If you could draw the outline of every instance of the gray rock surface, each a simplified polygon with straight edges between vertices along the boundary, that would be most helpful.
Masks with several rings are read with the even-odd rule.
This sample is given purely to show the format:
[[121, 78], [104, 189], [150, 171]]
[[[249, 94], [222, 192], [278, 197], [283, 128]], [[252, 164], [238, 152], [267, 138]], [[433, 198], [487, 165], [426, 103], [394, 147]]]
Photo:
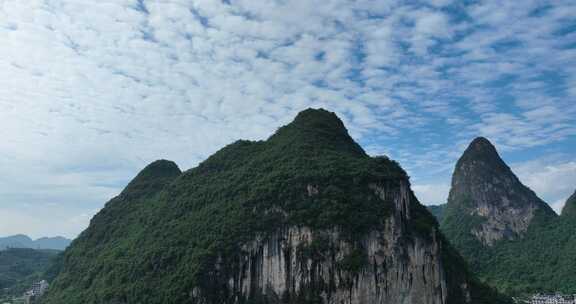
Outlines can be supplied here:
[[[282, 299], [292, 299], [308, 289], [321, 289], [322, 303], [333, 304], [393, 303], [398, 304], [421, 303], [437, 304], [448, 303], [447, 283], [441, 256], [441, 244], [438, 231], [433, 230], [428, 238], [409, 236], [406, 229], [410, 214], [411, 194], [408, 184], [403, 182], [400, 187], [390, 188], [380, 185], [373, 184], [369, 186], [379, 198], [386, 201], [393, 201], [395, 205], [395, 213], [386, 220], [382, 230], [374, 230], [362, 239], [352, 242], [335, 230], [313, 231], [307, 227], [288, 227], [271, 235], [259, 237], [245, 244], [235, 261], [225, 261], [220, 258], [215, 266], [214, 280], [222, 282], [232, 295], [237, 295], [237, 302], [242, 298], [253, 298], [262, 294], [272, 303], [280, 303]], [[364, 263], [359, 269], [350, 270], [342, 265], [353, 256], [356, 248], [362, 248]], [[466, 303], [471, 302], [468, 284], [464, 280], [459, 287], [466, 298]], [[191, 294], [197, 303], [204, 303], [202, 289], [196, 288]], [[315, 251], [311, 249], [319, 243], [324, 249]]]
[[538, 211], [547, 216], [554, 216], [553, 210], [531, 190], [524, 186], [499, 156], [494, 146], [486, 138], [476, 138], [469, 146], [458, 162], [452, 180], [452, 186], [448, 201], [448, 208], [456, 209], [475, 219], [478, 223], [470, 232], [484, 245], [491, 246], [496, 242], [503, 239], [511, 240], [522, 237], [525, 233]]

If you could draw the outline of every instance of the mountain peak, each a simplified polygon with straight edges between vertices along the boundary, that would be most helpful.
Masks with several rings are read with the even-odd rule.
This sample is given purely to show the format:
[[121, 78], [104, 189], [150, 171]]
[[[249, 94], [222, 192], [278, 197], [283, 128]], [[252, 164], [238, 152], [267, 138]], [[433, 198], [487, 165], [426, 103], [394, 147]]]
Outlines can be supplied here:
[[[485, 289], [472, 278], [463, 261], [441, 237], [436, 221], [417, 200], [412, 191], [406, 174], [398, 164], [384, 157], [371, 158], [353, 141], [343, 124], [333, 112], [309, 109], [298, 114], [292, 123], [279, 129], [269, 140], [256, 142], [240, 141], [227, 146], [181, 176], [172, 165], [169, 176], [177, 176], [155, 194], [144, 186], [157, 187], [157, 174], [146, 180], [148, 170], [155, 173], [156, 164], [148, 167], [129, 186], [130, 192], [151, 194], [135, 201], [120, 199], [106, 205], [68, 252], [59, 273], [43, 303], [96, 303], [105, 298], [109, 303], [322, 303], [327, 304], [342, 303], [496, 303], [491, 295], [486, 301], [474, 298], [476, 293], [485, 299]], [[85, 273], [93, 274], [86, 283]], [[159, 287], [141, 289], [155, 284]]]
[[292, 122], [284, 128], [288, 128], [304, 130], [310, 132], [321, 132], [327, 135], [331, 133], [335, 135], [339, 135], [343, 137], [349, 137], [348, 132], [340, 118], [333, 112], [322, 109], [315, 109], [309, 108], [298, 113]]
[[[548, 205], [536, 196], [534, 192], [522, 184], [513, 172], [500, 157], [494, 145], [487, 138], [479, 137], [472, 141], [457, 163], [453, 176], [448, 202], [448, 214], [453, 215], [445, 217], [443, 225], [449, 226], [456, 223], [473, 222], [475, 218], [478, 225], [465, 228], [461, 227], [450, 227], [455, 230], [465, 229], [477, 240], [489, 246], [502, 239], [515, 239], [522, 236], [527, 230], [534, 217], [544, 216], [549, 217], [556, 216]], [[467, 221], [461, 219], [470, 217]], [[478, 217], [482, 219], [479, 223]]]
[[147, 166], [131, 181], [121, 194], [121, 196], [132, 199], [155, 192], [163, 187], [182, 173], [178, 166], [174, 162], [167, 160], [157, 160]]
[[482, 162], [496, 169], [501, 169], [505, 170], [508, 169], [504, 162], [500, 157], [495, 147], [487, 138], [483, 137], [477, 137], [471, 142], [463, 154], [461, 158], [461, 162]]
[[298, 113], [294, 120], [293, 120], [292, 124], [296, 124], [311, 125], [321, 123], [327, 124], [331, 124], [338, 127], [339, 129], [344, 128], [344, 124], [340, 119], [335, 113], [321, 108], [317, 109], [312, 108], [308, 108]]
[[352, 138], [349, 134], [343, 122], [335, 113], [322, 109], [315, 109], [309, 108], [298, 113], [294, 120], [286, 126], [280, 128], [270, 139], [271, 143], [300, 147], [304, 146], [309, 149], [316, 150], [330, 150], [342, 152], [346, 152], [358, 155], [367, 156], [364, 151]]
[[478, 150], [493, 152], [497, 152], [495, 147], [487, 138], [483, 137], [479, 136], [481, 137], [477, 137], [470, 143], [469, 147]]
[[172, 161], [163, 159], [161, 159], [153, 162], [146, 166], [141, 172], [142, 175], [142, 173], [165, 174], [172, 174], [176, 172], [180, 173], [181, 172], [177, 164]]

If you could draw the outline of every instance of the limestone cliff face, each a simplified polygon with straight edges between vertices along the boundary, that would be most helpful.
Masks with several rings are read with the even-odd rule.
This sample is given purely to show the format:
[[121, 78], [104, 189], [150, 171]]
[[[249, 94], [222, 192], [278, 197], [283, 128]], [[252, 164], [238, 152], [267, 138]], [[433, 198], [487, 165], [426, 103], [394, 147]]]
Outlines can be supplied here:
[[[448, 216], [454, 217], [464, 215], [470, 217], [469, 222], [473, 222], [469, 228], [471, 234], [484, 245], [491, 246], [496, 242], [503, 239], [515, 239], [523, 236], [537, 213], [547, 216], [554, 216], [553, 211], [527, 187], [523, 185], [499, 156], [494, 146], [486, 138], [477, 138], [471, 143], [458, 162], [453, 176], [451, 189], [448, 201]], [[448, 223], [454, 219], [447, 218]]]
[[[399, 187], [389, 188], [383, 185], [371, 184], [370, 188], [382, 201], [394, 201], [395, 209], [380, 230], [373, 230], [361, 239], [351, 240], [335, 229], [314, 231], [307, 227], [290, 226], [269, 235], [262, 235], [243, 245], [240, 252], [232, 260], [219, 257], [205, 278], [207, 286], [224, 288], [228, 298], [219, 300], [228, 303], [242, 303], [248, 299], [263, 299], [268, 303], [299, 303], [298, 298], [310, 300], [310, 293], [316, 293], [320, 303], [332, 304], [393, 303], [397, 304], [420, 303], [438, 304], [449, 303], [449, 293], [442, 257], [442, 243], [436, 230], [431, 230], [428, 236], [417, 236], [409, 233], [407, 229], [410, 218], [410, 205], [415, 203], [407, 182], [401, 182]], [[192, 292], [195, 303], [215, 303], [200, 286]], [[463, 303], [471, 303], [470, 291], [466, 279], [457, 284], [457, 293], [463, 295]], [[315, 192], [308, 191], [310, 196]]]

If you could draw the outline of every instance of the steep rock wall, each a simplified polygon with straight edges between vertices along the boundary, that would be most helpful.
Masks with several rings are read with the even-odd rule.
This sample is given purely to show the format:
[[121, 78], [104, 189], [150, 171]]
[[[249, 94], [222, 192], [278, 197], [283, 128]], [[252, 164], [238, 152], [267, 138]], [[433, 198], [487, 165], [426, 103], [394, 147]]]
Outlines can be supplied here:
[[[361, 239], [351, 240], [337, 230], [313, 231], [306, 227], [287, 227], [269, 235], [256, 237], [253, 241], [243, 245], [240, 252], [233, 260], [218, 258], [211, 272], [206, 275], [208, 286], [224, 288], [225, 299], [219, 299], [227, 303], [241, 303], [251, 299], [258, 299], [266, 303], [300, 303], [314, 299], [321, 303], [355, 304], [366, 303], [423, 303], [436, 304], [447, 303], [447, 287], [441, 257], [441, 245], [436, 231], [430, 231], [430, 238], [410, 236], [405, 226], [410, 217], [410, 191], [407, 182], [402, 182], [399, 187], [390, 187], [371, 183], [370, 187], [381, 200], [394, 202], [396, 212], [384, 221], [381, 229], [370, 232]], [[192, 292], [195, 303], [215, 303], [201, 286]], [[461, 286], [463, 294], [470, 294], [464, 281]]]

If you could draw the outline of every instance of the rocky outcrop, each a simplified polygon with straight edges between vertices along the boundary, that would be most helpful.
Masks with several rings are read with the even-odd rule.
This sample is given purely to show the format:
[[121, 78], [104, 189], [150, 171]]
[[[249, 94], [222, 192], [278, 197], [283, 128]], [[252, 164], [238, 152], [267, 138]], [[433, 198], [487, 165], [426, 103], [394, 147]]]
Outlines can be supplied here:
[[[388, 240], [387, 231], [375, 231], [355, 245], [345, 242], [336, 231], [327, 231], [314, 233], [306, 227], [290, 227], [267, 238], [260, 238], [244, 246], [242, 255], [238, 258], [241, 265], [238, 270], [228, 281], [227, 287], [239, 298], [252, 298], [262, 295], [273, 303], [280, 303], [282, 299], [297, 297], [311, 288], [319, 288], [324, 303], [446, 303], [446, 287], [439, 254], [439, 243], [434, 239], [432, 243], [422, 239], [418, 239], [408, 246], [399, 247], [398, 240]], [[347, 269], [344, 265], [347, 259], [355, 258], [356, 245], [363, 248], [366, 260], [360, 269]], [[305, 251], [321, 240], [327, 240], [330, 249], [323, 253], [318, 252], [316, 257], [307, 257]], [[195, 294], [201, 295], [200, 288]], [[221, 264], [214, 269], [222, 269]]]
[[[370, 187], [381, 200], [394, 202], [396, 212], [387, 219], [381, 229], [370, 232], [361, 239], [351, 240], [335, 229], [315, 231], [307, 227], [290, 226], [268, 235], [262, 235], [243, 245], [239, 253], [232, 261], [220, 256], [204, 279], [208, 286], [220, 286], [228, 289], [224, 292], [229, 298], [219, 300], [228, 303], [242, 303], [248, 299], [262, 299], [268, 303], [300, 303], [299, 299], [309, 298], [312, 291], [325, 304], [398, 303], [422, 303], [437, 304], [448, 303], [448, 288], [441, 255], [442, 246], [437, 229], [431, 230], [428, 237], [413, 236], [406, 229], [410, 216], [410, 207], [412, 195], [407, 182], [401, 182], [398, 187], [388, 187], [371, 183]], [[196, 287], [192, 293], [195, 303], [216, 303], [201, 287]], [[458, 292], [465, 295], [463, 303], [471, 302], [470, 292], [467, 282], [462, 280]]]
[[[452, 180], [452, 186], [448, 200], [448, 209], [447, 216], [468, 216], [471, 225], [469, 232], [484, 245], [491, 246], [497, 241], [505, 239], [512, 240], [523, 236], [537, 213], [547, 216], [555, 216], [551, 208], [545, 203], [531, 190], [523, 185], [501, 158], [493, 145], [485, 138], [479, 137], [472, 142], [458, 161]], [[452, 220], [448, 218], [444, 222]]]
[[570, 294], [576, 291], [576, 280], [574, 280], [575, 260], [573, 256], [576, 240], [573, 236], [576, 229], [575, 223], [569, 215], [576, 209], [570, 210], [569, 203], [560, 217], [530, 189], [524, 186], [499, 156], [494, 146], [486, 138], [477, 138], [471, 143], [457, 163], [452, 180], [452, 186], [441, 226], [442, 232], [467, 261], [472, 271], [488, 284], [510, 294], [519, 294], [545, 292], [561, 292]]
[[[525, 208], [515, 208], [506, 204], [500, 206], [496, 206], [488, 204], [484, 204], [478, 206], [471, 214], [485, 218], [485, 222], [478, 227], [472, 230], [472, 234], [476, 236], [482, 243], [491, 246], [497, 241], [503, 239], [514, 239], [526, 232], [537, 208], [533, 206], [529, 206]], [[504, 197], [502, 201], [507, 201]]]

